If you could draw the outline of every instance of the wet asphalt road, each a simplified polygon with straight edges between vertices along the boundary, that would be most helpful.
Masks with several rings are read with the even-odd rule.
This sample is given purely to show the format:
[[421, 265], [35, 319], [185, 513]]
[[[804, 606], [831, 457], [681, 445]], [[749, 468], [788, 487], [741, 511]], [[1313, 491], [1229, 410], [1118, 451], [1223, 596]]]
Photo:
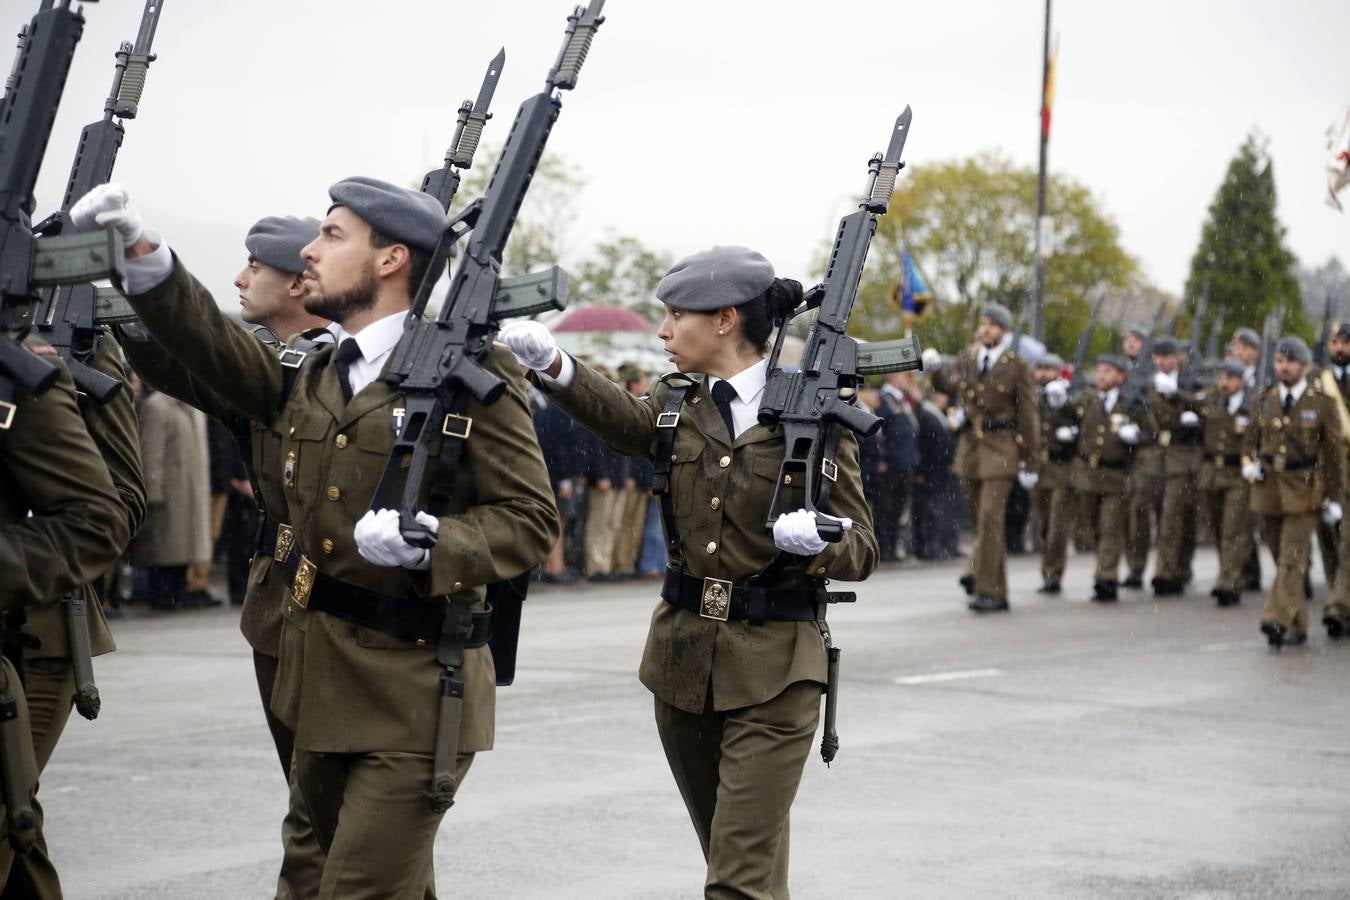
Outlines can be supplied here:
[[[858, 605], [832, 611], [836, 642], [844, 648], [840, 757], [828, 771], [816, 756], [809, 762], [793, 816], [794, 898], [1350, 898], [1350, 645], [1330, 645], [1318, 628], [1307, 646], [1271, 655], [1257, 632], [1258, 598], [1222, 611], [1206, 596], [1215, 561], [1205, 549], [1194, 594], [1158, 602], [1138, 592], [1111, 608], [1087, 603], [1091, 569], [1083, 557], [1072, 560], [1063, 598], [1038, 598], [1035, 559], [1011, 561], [1013, 614], [978, 620], [964, 609], [955, 563], [888, 567], [860, 588]], [[634, 676], [656, 588], [629, 584], [538, 590], [528, 604], [518, 684], [499, 693], [497, 750], [479, 757], [437, 840], [437, 868], [442, 897], [574, 900], [585, 898], [692, 898], [701, 896], [703, 862], [651, 724], [651, 698]], [[228, 609], [151, 618], [135, 614], [114, 624], [120, 651], [97, 662], [104, 715], [93, 725], [73, 717], [42, 784], [50, 844], [69, 898], [238, 898], [271, 896], [280, 855], [279, 828], [287, 793], [259, 709], [249, 653]]]

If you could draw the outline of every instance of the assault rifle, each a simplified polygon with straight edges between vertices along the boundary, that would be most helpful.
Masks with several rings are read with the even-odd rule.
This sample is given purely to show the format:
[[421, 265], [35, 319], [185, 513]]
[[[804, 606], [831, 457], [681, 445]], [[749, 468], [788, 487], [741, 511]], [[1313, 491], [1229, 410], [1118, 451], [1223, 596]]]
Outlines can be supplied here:
[[1160, 304], [1150, 329], [1149, 335], [1144, 339], [1134, 367], [1129, 374], [1126, 382], [1121, 391], [1121, 398], [1124, 403], [1124, 408], [1132, 413], [1142, 406], [1147, 397], [1148, 386], [1153, 373], [1152, 354], [1152, 344], [1166, 313], [1166, 304]]
[[[878, 216], [886, 213], [902, 162], [901, 157], [913, 114], [908, 105], [894, 123], [887, 152], [871, 157], [866, 192], [858, 210], [841, 219], [823, 283], [808, 291], [803, 305], [777, 321], [778, 333], [768, 364], [769, 373], [757, 419], [764, 425], [782, 424], [786, 450], [765, 524], [770, 531], [781, 514], [782, 488], [796, 477], [805, 489], [805, 508], [815, 514], [817, 531], [824, 541], [838, 542], [844, 533], [839, 522], [819, 511], [828, 496], [828, 485], [837, 478], [835, 450], [844, 427], [862, 436], [871, 436], [881, 425], [881, 419], [852, 404], [866, 375], [923, 368], [916, 337], [867, 344], [863, 352], [846, 331]], [[813, 308], [818, 311], [804, 348], [801, 367], [785, 370], [777, 365], [789, 321]], [[817, 474], [826, 479], [818, 490]]]
[[1333, 298], [1332, 293], [1328, 290], [1325, 297], [1324, 306], [1318, 340], [1314, 352], [1314, 363], [1321, 368], [1326, 365], [1328, 357], [1328, 345], [1332, 329]]
[[1103, 290], [1094, 304], [1087, 326], [1080, 335], [1073, 359], [1073, 373], [1070, 388], [1071, 392], [1079, 390], [1087, 381], [1087, 374], [1085, 370], [1086, 358], [1090, 343], [1100, 318], [1101, 313], [1108, 294]]
[[1204, 379], [1201, 371], [1204, 365], [1201, 344], [1203, 321], [1207, 308], [1209, 287], [1207, 278], [1193, 312], [1190, 334], [1190, 349], [1187, 355], [1185, 368], [1179, 373], [1178, 384], [1179, 389], [1183, 394], [1193, 395], [1201, 391], [1204, 385]]
[[[577, 7], [569, 18], [565, 41], [543, 90], [521, 104], [484, 196], [447, 222], [414, 300], [384, 380], [405, 395], [405, 417], [371, 502], [371, 510], [385, 507], [385, 497], [402, 474], [406, 479], [398, 504], [401, 534], [413, 546], [432, 547], [436, 534], [415, 520], [425, 486], [428, 498], [425, 509], [435, 517], [447, 511], [458, 464], [474, 421], [466, 414], [470, 399], [489, 405], [499, 399], [507, 385], [482, 366], [502, 319], [560, 308], [564, 302], [561, 271], [556, 266], [535, 283], [543, 290], [508, 297], [499, 271], [511, 230], [562, 103], [555, 91], [573, 89], [601, 18], [604, 0], [591, 0], [589, 7]], [[463, 664], [465, 638], [470, 631], [468, 609], [449, 602], [436, 662], [442, 667], [430, 797], [433, 810], [444, 811], [452, 802], [457, 783], [453, 771], [465, 688], [456, 671]], [[450, 283], [448, 293], [436, 320], [424, 319], [427, 301], [457, 239], [472, 231]], [[434, 471], [428, 471], [432, 446], [440, 446]], [[504, 583], [507, 590], [519, 590], [522, 578]]]
[[[110, 182], [125, 129], [122, 121], [136, 117], [148, 66], [156, 57], [150, 52], [163, 0], [147, 0], [135, 44], [123, 41], [115, 55], [114, 79], [101, 119], [83, 127], [60, 210], [36, 226], [37, 234], [52, 236], [74, 231], [69, 218], [70, 208], [94, 187]], [[54, 347], [65, 362], [78, 389], [102, 405], [112, 399], [123, 383], [91, 366], [98, 341], [97, 290], [91, 282], [46, 289], [33, 317], [42, 337]]]
[[106, 278], [121, 279], [124, 248], [121, 239], [112, 229], [91, 234], [38, 238], [31, 227], [35, 185], [73, 57], [85, 21], [81, 11], [70, 9], [70, 0], [43, 0], [20, 44], [8, 89], [0, 106], [0, 218], [0, 431], [11, 427], [15, 411], [14, 394], [19, 387], [33, 395], [46, 390], [58, 376], [59, 369], [23, 348], [19, 339], [26, 331], [28, 310], [44, 288]]
[[1206, 358], [1216, 363], [1219, 361], [1219, 349], [1226, 317], [1226, 308], [1221, 306], [1216, 317], [1215, 323], [1210, 332], [1206, 348]]
[[492, 116], [488, 110], [504, 65], [505, 52], [503, 47], [490, 62], [476, 101], [466, 99], [459, 108], [456, 128], [442, 166], [427, 173], [422, 182], [421, 191], [433, 196], [448, 210], [461, 182], [460, 170], [470, 168], [486, 122]]
[[1284, 312], [1282, 301], [1264, 318], [1262, 334], [1262, 345], [1257, 364], [1256, 376], [1256, 396], [1260, 397], [1268, 386], [1274, 381], [1274, 349], [1283, 326]]

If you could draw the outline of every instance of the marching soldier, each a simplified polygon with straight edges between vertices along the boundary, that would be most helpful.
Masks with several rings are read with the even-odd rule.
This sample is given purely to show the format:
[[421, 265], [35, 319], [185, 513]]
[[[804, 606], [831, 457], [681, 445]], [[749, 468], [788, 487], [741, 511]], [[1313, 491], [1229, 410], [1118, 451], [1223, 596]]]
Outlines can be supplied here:
[[1053, 595], [1060, 594], [1068, 541], [1077, 506], [1070, 483], [1074, 459], [1077, 454], [1076, 430], [1072, 439], [1062, 442], [1056, 433], [1060, 427], [1074, 425], [1074, 411], [1068, 400], [1068, 384], [1062, 379], [1063, 361], [1057, 354], [1047, 353], [1037, 361], [1033, 374], [1040, 388], [1039, 405], [1041, 435], [1038, 479], [1032, 493], [1042, 553], [1041, 571], [1043, 583], [1038, 592]]
[[1200, 405], [1197, 398], [1183, 394], [1179, 389], [1181, 350], [1176, 339], [1164, 335], [1155, 341], [1152, 350], [1154, 373], [1148, 393], [1149, 407], [1157, 426], [1157, 444], [1165, 478], [1162, 510], [1159, 520], [1158, 550], [1152, 587], [1155, 595], [1160, 597], [1181, 594], [1190, 578], [1190, 559], [1188, 548], [1193, 549], [1198, 499], [1196, 489], [1202, 453], [1202, 422], [1196, 408]]
[[[1136, 448], [1128, 457], [1124, 519], [1125, 528], [1124, 551], [1128, 572], [1121, 586], [1133, 589], [1143, 588], [1149, 552], [1153, 542], [1153, 523], [1161, 518], [1164, 481], [1162, 453], [1155, 444]], [[1136, 372], [1144, 362], [1143, 351], [1151, 332], [1146, 326], [1129, 325], [1121, 342], [1127, 381], [1144, 378], [1144, 371]], [[1143, 398], [1128, 390], [1129, 402], [1138, 402]], [[1139, 383], [1139, 390], [1146, 397], [1147, 386]]]
[[1015, 477], [1027, 491], [1033, 489], [1038, 479], [1033, 466], [1039, 458], [1040, 429], [1036, 393], [1029, 367], [1012, 349], [1011, 312], [997, 303], [986, 306], [979, 324], [977, 345], [958, 357], [955, 375], [940, 369], [932, 374], [936, 389], [951, 396], [958, 407], [955, 424], [964, 429], [953, 470], [961, 479], [974, 513], [976, 540], [969, 571], [960, 580], [970, 597], [968, 608], [979, 613], [1009, 610], [1006, 571], [1005, 511]]
[[1262, 347], [1262, 338], [1256, 331], [1248, 327], [1243, 327], [1235, 330], [1229, 346], [1229, 355], [1242, 363], [1244, 371], [1243, 376], [1247, 390], [1255, 390], [1257, 386], [1258, 374], [1256, 370]]
[[[271, 711], [295, 733], [294, 770], [320, 846], [326, 851], [318, 896], [417, 898], [424, 894], [436, 831], [451, 798], [431, 797], [438, 735], [460, 754], [454, 784], [459, 785], [475, 753], [492, 747], [495, 680], [483, 586], [516, 577], [545, 558], [557, 535], [557, 515], [532, 425], [522, 377], [509, 352], [494, 349], [484, 364], [508, 389], [491, 407], [470, 401], [464, 414], [473, 421], [445, 516], [417, 515], [436, 536], [430, 549], [403, 540], [396, 510], [366, 510], [402, 423], [403, 395], [378, 378], [403, 332], [403, 322], [445, 223], [444, 211], [431, 196], [369, 178], [349, 178], [331, 187], [332, 204], [316, 239], [303, 250], [307, 311], [335, 322], [340, 343], [285, 357], [228, 323], [209, 294], [153, 232], [145, 232], [124, 188], [109, 184], [93, 190], [71, 210], [77, 228], [100, 222], [118, 228], [127, 243], [126, 286], [131, 303], [154, 338], [167, 346], [193, 348], [179, 359], [208, 387], [247, 418], [270, 426], [282, 437], [281, 477], [293, 543], [284, 570], [292, 592], [286, 604]], [[463, 702], [442, 704], [440, 686], [448, 665], [450, 680], [463, 682]]]
[[1127, 378], [1143, 361], [1140, 356], [1150, 334], [1148, 327], [1137, 324], [1128, 324], [1125, 329], [1121, 344], [1122, 358], [1126, 366]]
[[1244, 446], [1243, 476], [1253, 483], [1252, 509], [1263, 516], [1263, 535], [1277, 562], [1277, 573], [1261, 615], [1261, 629], [1273, 649], [1307, 640], [1307, 600], [1304, 583], [1309, 562], [1310, 542], [1318, 517], [1330, 524], [1342, 519], [1341, 503], [1345, 455], [1340, 420], [1332, 399], [1306, 377], [1312, 354], [1302, 339], [1286, 336], [1277, 343], [1275, 357], [1276, 384], [1267, 389], [1258, 403], [1256, 416]]
[[[252, 650], [255, 674], [266, 721], [290, 788], [290, 803], [282, 828], [283, 857], [277, 895], [301, 899], [317, 892], [324, 860], [295, 780], [291, 776], [294, 734], [269, 708], [278, 665], [283, 613], [290, 588], [281, 571], [292, 547], [285, 494], [281, 481], [283, 467], [282, 436], [265, 424], [243, 418], [168, 350], [152, 340], [144, 328], [122, 326], [117, 333], [135, 369], [148, 384], [224, 422], [235, 435], [248, 462], [250, 482], [262, 518], [239, 625]], [[319, 235], [318, 219], [269, 216], [252, 225], [243, 242], [249, 256], [233, 284], [239, 290], [241, 319], [259, 328], [253, 334], [280, 354], [291, 345], [313, 349], [315, 344], [333, 342], [325, 320], [306, 312], [303, 304], [305, 263], [299, 252]]]
[[[22, 797], [5, 797], [8, 837], [30, 851], [37, 844], [40, 810], [32, 796], [38, 769], [24, 688], [14, 662], [23, 659], [21, 624], [25, 610], [44, 626], [54, 620], [59, 628], [42, 627], [40, 636], [56, 640], [63, 638], [62, 597], [81, 593], [119, 560], [131, 536], [132, 515], [121, 499], [104, 460], [81, 417], [72, 380], [63, 368], [56, 384], [36, 398], [20, 392], [0, 406], [0, 498], [0, 610], [6, 614], [0, 633], [5, 650], [0, 666], [0, 765], [17, 765], [28, 788]], [[19, 896], [60, 896], [59, 882], [43, 847], [31, 868], [15, 868], [12, 844], [4, 841], [0, 857], [0, 878]], [[57, 662], [37, 677], [44, 700], [39, 744], [49, 757], [74, 693], [72, 680], [54, 671], [64, 666]], [[31, 336], [24, 342], [28, 349], [59, 365], [59, 359], [51, 347]], [[70, 690], [62, 696], [55, 696], [64, 683]], [[62, 655], [48, 645], [53, 660]]]
[[[1330, 638], [1337, 639], [1350, 633], [1350, 570], [1350, 566], [1338, 566], [1335, 578], [1331, 582], [1323, 622]], [[1349, 402], [1350, 394], [1350, 323], [1337, 323], [1328, 340], [1329, 363], [1324, 379], [1329, 375], [1335, 386], [1342, 408]], [[1350, 528], [1337, 526], [1338, 560], [1350, 560]], [[1350, 446], [1346, 452], [1350, 461]], [[1350, 485], [1346, 485], [1346, 490], [1350, 492]]]
[[[798, 282], [777, 278], [767, 258], [743, 247], [717, 247], [677, 262], [656, 289], [668, 312], [659, 333], [680, 372], [665, 376], [647, 398], [636, 398], [558, 350], [553, 336], [539, 322], [513, 324], [501, 336], [554, 402], [624, 454], [648, 457], [669, 472], [669, 488], [662, 500], [672, 563], [652, 621], [639, 675], [654, 696], [658, 733], [706, 857], [706, 898], [788, 898], [789, 813], [818, 724], [821, 692], [827, 683], [826, 579], [862, 580], [877, 567], [878, 549], [862, 490], [857, 444], [850, 432], [842, 436], [829, 506], [845, 525], [841, 541], [828, 544], [819, 537], [814, 514], [804, 508], [780, 515], [770, 535], [764, 527], [785, 451], [782, 427], [759, 425], [756, 417], [766, 384], [768, 343], [775, 315], [795, 308], [803, 295]], [[787, 511], [805, 499], [799, 483], [786, 494]]]
[[1208, 516], [1219, 553], [1219, 573], [1211, 594], [1222, 608], [1240, 603], [1240, 588], [1243, 567], [1252, 552], [1253, 538], [1250, 516], [1250, 486], [1242, 476], [1242, 447], [1252, 420], [1253, 401], [1246, 387], [1244, 367], [1240, 360], [1228, 359], [1220, 363], [1215, 384], [1203, 409], [1203, 445], [1204, 459], [1199, 481], [1203, 508]]
[[1072, 405], [1072, 416], [1076, 425], [1058, 425], [1055, 432], [1056, 441], [1067, 444], [1076, 441], [1078, 453], [1071, 484], [1079, 493], [1084, 515], [1093, 528], [1097, 556], [1092, 601], [1111, 602], [1118, 599], [1118, 577], [1124, 537], [1119, 526], [1124, 519], [1127, 471], [1132, 450], [1152, 440], [1153, 427], [1145, 409], [1126, 409], [1121, 393], [1129, 365], [1122, 357], [1108, 355], [1098, 358], [1094, 375], [1095, 388], [1081, 392]]

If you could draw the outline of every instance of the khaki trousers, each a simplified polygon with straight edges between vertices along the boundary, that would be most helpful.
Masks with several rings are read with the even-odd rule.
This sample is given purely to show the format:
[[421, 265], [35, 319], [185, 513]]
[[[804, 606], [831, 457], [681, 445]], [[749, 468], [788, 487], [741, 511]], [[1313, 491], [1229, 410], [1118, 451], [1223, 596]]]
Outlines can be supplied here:
[[[43, 772], [53, 753], [72, 711], [75, 680], [73, 667], [69, 659], [26, 659], [24, 677], [33, 746], [38, 772]], [[32, 801], [37, 831], [36, 845], [28, 854], [16, 855], [8, 841], [0, 842], [0, 870], [9, 870], [8, 878], [0, 898], [59, 898], [63, 896], [59, 878], [50, 857], [45, 836], [43, 809], [36, 795]]]
[[1142, 576], [1147, 566], [1148, 554], [1152, 541], [1152, 521], [1161, 515], [1163, 496], [1162, 480], [1149, 475], [1131, 473], [1123, 510], [1125, 517], [1124, 551], [1130, 573]]
[[1093, 580], [1117, 583], [1119, 574], [1119, 564], [1125, 540], [1120, 525], [1124, 518], [1126, 495], [1117, 493], [1091, 493], [1085, 492], [1080, 494], [1084, 517], [1091, 523], [1096, 551], [1096, 567]]
[[1215, 587], [1220, 590], [1236, 592], [1243, 575], [1243, 570], [1251, 555], [1254, 542], [1249, 511], [1249, 487], [1243, 483], [1225, 489], [1205, 492], [1203, 500], [1219, 552], [1220, 567]]
[[[60, 889], [53, 870], [48, 880], [43, 872], [38, 870], [39, 881], [35, 885], [28, 875], [17, 874], [15, 865], [16, 854], [8, 840], [0, 838], [0, 881], [4, 882], [3, 898], [60, 897]], [[18, 734], [26, 738], [32, 734], [29, 707], [24, 688], [14, 667], [7, 658], [0, 656], [0, 683], [16, 703], [17, 710]], [[37, 854], [41, 848], [41, 859], [47, 860], [45, 841], [42, 837], [42, 812], [35, 799], [39, 769], [35, 757], [33, 740], [24, 738], [17, 748], [9, 748], [21, 756], [20, 764], [28, 781], [37, 827], [38, 847], [31, 852]], [[5, 812], [0, 802], [0, 815]], [[54, 747], [54, 739], [49, 743]]]
[[1162, 511], [1159, 521], [1158, 550], [1154, 576], [1181, 584], [1186, 582], [1194, 552], [1198, 500], [1196, 475], [1189, 474], [1168, 477], [1165, 484]]
[[810, 682], [796, 682], [770, 701], [743, 709], [692, 714], [655, 699], [655, 722], [673, 775], [699, 839], [707, 863], [704, 900], [788, 900], [789, 813], [812, 747], [820, 712], [821, 685]]
[[324, 864], [324, 854], [314, 833], [293, 769], [294, 733], [272, 714], [270, 706], [273, 685], [278, 667], [278, 659], [255, 651], [253, 655], [254, 668], [264, 713], [289, 789], [288, 810], [282, 824], [283, 857], [277, 888], [277, 900], [306, 900], [317, 897]]
[[963, 479], [963, 484], [974, 512], [975, 542], [971, 558], [970, 572], [974, 577], [976, 594], [1007, 599], [1005, 521], [1007, 502], [1013, 483], [1013, 478], [991, 478], [987, 479]]
[[646, 517], [647, 507], [652, 495], [647, 491], [640, 489], [619, 491], [620, 512], [618, 516], [619, 525], [614, 544], [613, 571], [621, 573], [630, 573], [636, 569], [637, 558], [641, 547]]
[[1277, 565], [1276, 575], [1262, 611], [1262, 619], [1276, 621], [1295, 634], [1307, 633], [1307, 601], [1304, 591], [1304, 577], [1310, 562], [1311, 540], [1320, 516], [1315, 512], [1279, 516], [1265, 516], [1263, 520], [1263, 533]]
[[[296, 749], [294, 772], [321, 848], [326, 854], [317, 897], [323, 900], [417, 900], [434, 897], [433, 841], [444, 813], [433, 813], [427, 796], [433, 769], [432, 754], [383, 752], [358, 754], [314, 752]], [[472, 752], [458, 756], [455, 774], [460, 786], [474, 758]]]
[[1066, 562], [1067, 546], [1077, 504], [1067, 487], [1043, 488], [1037, 486], [1032, 494], [1042, 555], [1041, 569], [1042, 581], [1049, 582], [1061, 582]]
[[608, 574], [613, 571], [614, 546], [617, 538], [623, 510], [621, 492], [613, 489], [603, 491], [593, 487], [587, 494], [588, 504], [585, 530], [586, 575]]
[[[1332, 583], [1328, 593], [1326, 611], [1350, 621], [1350, 570], [1350, 565], [1338, 567], [1336, 576]], [[1338, 551], [1340, 559], [1350, 561], [1350, 525], [1342, 522], [1339, 533], [1339, 544]]]

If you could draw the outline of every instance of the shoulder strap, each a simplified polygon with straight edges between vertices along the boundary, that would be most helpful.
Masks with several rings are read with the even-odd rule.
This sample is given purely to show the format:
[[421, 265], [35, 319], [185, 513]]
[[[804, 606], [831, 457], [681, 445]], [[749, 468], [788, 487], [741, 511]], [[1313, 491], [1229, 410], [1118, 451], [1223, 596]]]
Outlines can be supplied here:
[[276, 346], [282, 370], [282, 388], [281, 395], [277, 408], [278, 413], [286, 407], [303, 363], [307, 356], [319, 348], [321, 343], [306, 336], [312, 332], [306, 332], [286, 345]]
[[698, 386], [698, 382], [684, 375], [667, 375], [661, 379], [670, 389], [663, 409], [657, 416], [653, 456], [654, 476], [651, 490], [658, 498], [671, 561], [682, 557], [673, 504], [670, 479], [676, 432], [680, 419], [682, 406], [689, 392]]

